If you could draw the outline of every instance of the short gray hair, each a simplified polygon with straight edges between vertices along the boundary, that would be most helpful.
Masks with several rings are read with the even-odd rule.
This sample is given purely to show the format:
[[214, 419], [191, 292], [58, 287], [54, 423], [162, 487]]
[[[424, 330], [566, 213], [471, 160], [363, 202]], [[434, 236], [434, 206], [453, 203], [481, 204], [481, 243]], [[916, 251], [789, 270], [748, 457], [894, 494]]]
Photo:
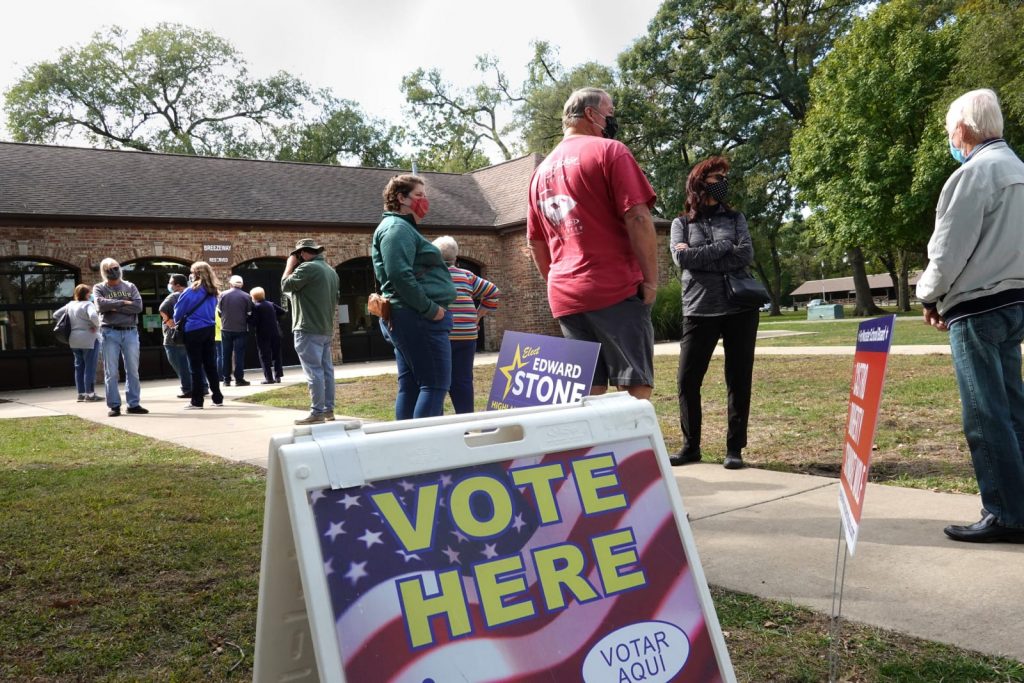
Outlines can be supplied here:
[[433, 245], [439, 249], [445, 262], [453, 266], [458, 258], [459, 248], [455, 239], [449, 235], [445, 235], [434, 240]]
[[978, 89], [966, 93], [955, 100], [950, 106], [946, 116], [946, 133], [951, 134], [958, 124], [962, 123], [976, 136], [981, 140], [1002, 136], [1004, 123], [997, 94], [992, 89]]
[[606, 96], [610, 101], [611, 97], [605, 90], [594, 87], [586, 87], [578, 89], [572, 93], [566, 101], [563, 108], [563, 129], [573, 127], [578, 120], [583, 117], [587, 107], [598, 108]]

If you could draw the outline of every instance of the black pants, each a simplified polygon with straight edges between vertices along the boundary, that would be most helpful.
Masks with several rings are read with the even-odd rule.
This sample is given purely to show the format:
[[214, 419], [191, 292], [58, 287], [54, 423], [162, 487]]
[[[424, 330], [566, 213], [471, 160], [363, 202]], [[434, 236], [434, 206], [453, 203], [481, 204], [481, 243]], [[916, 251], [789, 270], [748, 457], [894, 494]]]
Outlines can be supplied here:
[[217, 367], [214, 338], [215, 329], [213, 325], [185, 332], [185, 346], [188, 354], [191, 372], [193, 390], [191, 400], [192, 405], [203, 406], [204, 398], [202, 390], [196, 389], [204, 386], [203, 376], [204, 370], [211, 393], [211, 398], [215, 404], [221, 404], [223, 400], [223, 395], [220, 388], [220, 379]]
[[753, 363], [757, 329], [759, 324], [759, 312], [755, 310], [723, 316], [691, 316], [683, 319], [677, 380], [681, 428], [683, 435], [683, 448], [686, 453], [700, 450], [702, 417], [701, 402], [701, 387], [717, 342], [722, 337], [725, 356], [724, 371], [728, 394], [728, 429], [726, 447], [728, 452], [738, 452], [747, 445], [747, 429], [751, 396]]
[[261, 365], [266, 381], [272, 382], [279, 378], [283, 375], [283, 368], [281, 348], [281, 340], [280, 336], [272, 336], [268, 335], [264, 336], [257, 335], [257, 343], [258, 353]]

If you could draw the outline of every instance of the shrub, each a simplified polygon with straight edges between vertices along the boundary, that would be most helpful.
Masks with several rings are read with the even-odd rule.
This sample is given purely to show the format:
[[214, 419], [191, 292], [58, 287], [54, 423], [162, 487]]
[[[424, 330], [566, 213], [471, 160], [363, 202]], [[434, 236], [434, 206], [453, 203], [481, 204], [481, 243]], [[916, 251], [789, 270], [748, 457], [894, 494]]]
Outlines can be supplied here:
[[652, 321], [654, 329], [655, 341], [662, 341], [679, 340], [681, 336], [682, 306], [681, 297], [681, 285], [678, 277], [673, 277], [669, 282], [658, 289], [657, 298], [652, 310]]

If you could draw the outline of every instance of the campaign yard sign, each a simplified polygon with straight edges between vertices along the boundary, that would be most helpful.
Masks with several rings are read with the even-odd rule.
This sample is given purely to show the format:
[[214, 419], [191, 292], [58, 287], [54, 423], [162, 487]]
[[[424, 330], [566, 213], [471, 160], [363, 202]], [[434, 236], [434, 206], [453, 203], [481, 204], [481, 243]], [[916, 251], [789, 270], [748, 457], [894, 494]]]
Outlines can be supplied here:
[[505, 332], [486, 409], [492, 410], [541, 405], [552, 405], [578, 402], [589, 393], [600, 350], [600, 344], [518, 332]]
[[886, 369], [894, 325], [895, 316], [891, 315], [862, 322], [858, 331], [842, 458], [839, 503], [842, 525], [850, 555], [854, 554], [861, 518]]
[[456, 416], [344, 429], [332, 424], [312, 428], [310, 436], [271, 447], [254, 681], [398, 682], [579, 681], [586, 683], [735, 681], [729, 658], [652, 407], [625, 394], [587, 398], [583, 403]]

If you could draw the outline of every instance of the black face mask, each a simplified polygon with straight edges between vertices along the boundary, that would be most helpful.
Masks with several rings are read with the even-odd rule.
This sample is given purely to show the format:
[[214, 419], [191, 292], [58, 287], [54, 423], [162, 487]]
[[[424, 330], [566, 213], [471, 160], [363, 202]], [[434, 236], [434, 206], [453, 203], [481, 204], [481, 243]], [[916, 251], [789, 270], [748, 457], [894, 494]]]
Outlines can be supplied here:
[[718, 182], [705, 184], [709, 195], [719, 203], [723, 203], [728, 195], [729, 185], [728, 178], [724, 178]]
[[603, 137], [609, 139], [615, 139], [618, 129], [618, 125], [615, 116], [611, 115], [605, 117], [606, 122], [605, 126], [602, 130]]
[[106, 270], [106, 276], [107, 280], [114, 281], [120, 279], [121, 272], [120, 267], [111, 267]]

